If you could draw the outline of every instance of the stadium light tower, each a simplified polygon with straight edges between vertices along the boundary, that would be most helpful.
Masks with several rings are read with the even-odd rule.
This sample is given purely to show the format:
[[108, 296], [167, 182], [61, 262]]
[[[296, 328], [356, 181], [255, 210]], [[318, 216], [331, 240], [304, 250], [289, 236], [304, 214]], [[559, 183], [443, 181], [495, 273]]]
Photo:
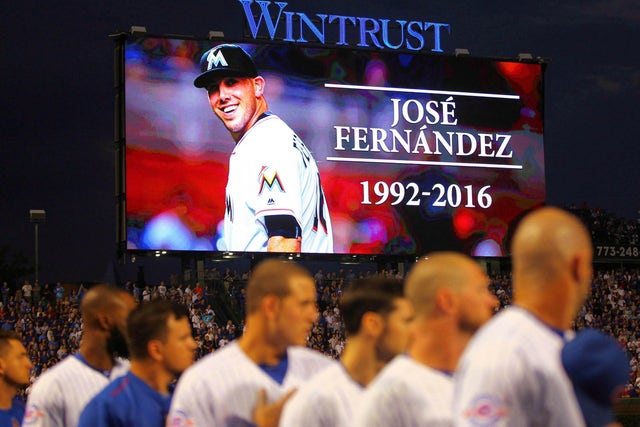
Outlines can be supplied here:
[[35, 238], [35, 281], [39, 281], [39, 260], [38, 237], [38, 225], [45, 222], [46, 218], [46, 214], [45, 210], [37, 209], [31, 209], [29, 212], [30, 222], [34, 224]]

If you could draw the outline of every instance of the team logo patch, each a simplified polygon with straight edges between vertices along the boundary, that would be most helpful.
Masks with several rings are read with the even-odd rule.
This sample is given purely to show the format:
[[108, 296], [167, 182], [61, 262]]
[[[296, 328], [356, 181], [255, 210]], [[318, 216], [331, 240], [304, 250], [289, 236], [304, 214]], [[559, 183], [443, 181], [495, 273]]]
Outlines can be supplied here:
[[220, 49], [213, 49], [208, 55], [206, 60], [208, 64], [207, 69], [209, 71], [217, 67], [228, 67], [228, 63], [222, 53]]
[[277, 171], [273, 168], [267, 166], [263, 166], [260, 172], [259, 177], [259, 189], [258, 194], [262, 194], [263, 191], [267, 186], [269, 191], [278, 190], [281, 192], [286, 192]]
[[45, 414], [43, 411], [39, 409], [37, 405], [31, 403], [26, 409], [23, 421], [23, 425], [28, 426], [40, 426]]
[[177, 410], [167, 421], [167, 427], [191, 427], [195, 426], [195, 421], [190, 417], [183, 411]]
[[475, 426], [486, 427], [495, 425], [505, 417], [508, 413], [501, 400], [496, 397], [488, 395], [484, 395], [475, 399], [472, 403], [470, 409], [465, 410], [463, 415], [467, 419]]

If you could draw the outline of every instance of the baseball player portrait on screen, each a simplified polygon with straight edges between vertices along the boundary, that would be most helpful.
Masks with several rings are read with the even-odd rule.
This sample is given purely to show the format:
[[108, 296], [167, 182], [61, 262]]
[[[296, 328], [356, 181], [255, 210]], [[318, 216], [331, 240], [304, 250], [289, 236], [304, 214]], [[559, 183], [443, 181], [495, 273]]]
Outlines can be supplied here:
[[205, 52], [201, 57], [200, 66], [201, 73], [194, 81], [195, 87], [207, 89], [210, 107], [229, 132], [236, 144], [230, 157], [228, 179], [226, 187], [226, 206], [221, 250], [257, 252], [261, 251], [333, 253], [333, 241], [331, 221], [317, 165], [311, 153], [300, 138], [282, 119], [270, 112], [264, 95], [265, 79], [258, 74], [254, 61], [244, 49], [234, 44], [221, 44]]

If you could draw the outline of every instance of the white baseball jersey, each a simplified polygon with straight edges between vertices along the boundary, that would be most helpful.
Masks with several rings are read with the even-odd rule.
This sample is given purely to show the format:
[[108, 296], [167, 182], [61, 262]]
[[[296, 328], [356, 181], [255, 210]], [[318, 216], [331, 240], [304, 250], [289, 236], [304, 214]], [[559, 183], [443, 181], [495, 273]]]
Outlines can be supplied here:
[[22, 425], [26, 427], [69, 427], [77, 425], [81, 412], [91, 399], [106, 386], [112, 379], [125, 375], [129, 368], [129, 362], [120, 359], [108, 375], [90, 366], [74, 355], [70, 355], [40, 375], [31, 388], [28, 398], [25, 416]]
[[431, 368], [415, 361], [408, 356], [403, 354], [395, 357], [378, 375], [366, 389], [362, 398], [362, 403], [358, 408], [353, 425], [359, 427], [409, 427], [430, 426], [441, 427], [453, 425], [452, 415], [453, 381], [451, 375]]
[[167, 426], [186, 427], [236, 427], [251, 426], [252, 412], [256, 404], [259, 390], [264, 389], [267, 394], [267, 402], [277, 401], [288, 391], [301, 385], [323, 369], [337, 362], [319, 353], [304, 347], [291, 347], [287, 350], [288, 366], [282, 385], [276, 382], [247, 356], [235, 341], [201, 359], [185, 371], [179, 379], [173, 398], [167, 422]]
[[221, 250], [258, 252], [266, 251], [268, 238], [264, 217], [271, 215], [289, 215], [295, 218], [301, 230], [301, 252], [324, 253], [333, 253], [332, 225], [316, 162], [302, 140], [277, 116], [270, 114], [257, 121], [237, 143], [230, 157], [228, 182], [226, 188], [226, 209]]
[[563, 427], [584, 426], [584, 422], [570, 382], [561, 364], [560, 354], [564, 341], [562, 335], [541, 322], [526, 310], [512, 306], [502, 311], [476, 333], [464, 352], [455, 375], [455, 386], [454, 417], [456, 426]]
[[324, 370], [302, 386], [286, 404], [278, 427], [351, 427], [353, 420], [354, 410], [359, 405], [364, 391], [364, 387], [352, 379], [341, 364], [337, 364]]

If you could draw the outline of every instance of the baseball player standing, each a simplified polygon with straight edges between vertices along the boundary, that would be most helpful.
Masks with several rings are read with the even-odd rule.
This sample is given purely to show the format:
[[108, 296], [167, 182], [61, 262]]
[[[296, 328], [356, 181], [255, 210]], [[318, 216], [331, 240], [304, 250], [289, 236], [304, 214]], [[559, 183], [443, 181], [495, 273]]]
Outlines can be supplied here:
[[476, 334], [462, 356], [455, 379], [454, 413], [456, 426], [531, 426], [564, 427], [583, 426], [584, 422], [570, 382], [562, 366], [560, 353], [572, 321], [585, 301], [590, 291], [593, 253], [590, 235], [578, 218], [558, 208], [545, 207], [534, 211], [523, 218], [514, 235], [512, 244], [513, 306], [505, 309]]
[[436, 252], [421, 259], [411, 270], [406, 278], [404, 292], [415, 311], [411, 339], [407, 353], [398, 356], [386, 366], [367, 388], [355, 418], [354, 426], [363, 427], [451, 426], [453, 421], [452, 407], [453, 395], [453, 372], [465, 346], [478, 328], [490, 319], [498, 301], [488, 289], [489, 279], [477, 263], [465, 255], [451, 252]]
[[289, 397], [291, 392], [323, 369], [335, 364], [332, 359], [305, 347], [310, 330], [318, 315], [316, 305], [316, 290], [314, 280], [306, 270], [294, 263], [271, 259], [262, 262], [252, 271], [246, 290], [246, 313], [245, 329], [242, 337], [200, 360], [184, 372], [177, 384], [167, 422], [167, 426], [214, 427], [224, 427], [277, 425], [280, 415], [277, 410], [269, 419], [260, 421], [254, 409], [262, 406], [262, 398], [274, 403], [281, 411], [282, 403]]
[[140, 306], [130, 313], [127, 322], [127, 339], [130, 352], [130, 371], [125, 375], [114, 380], [88, 403], [80, 417], [78, 427], [164, 427], [171, 397], [169, 386], [172, 381], [193, 363], [197, 346], [193, 338], [189, 320], [189, 312], [186, 307], [171, 301], [159, 299]]
[[236, 251], [264, 251], [329, 253], [333, 251], [333, 241], [331, 221], [315, 160], [303, 142], [290, 127], [278, 117], [270, 112], [264, 95], [265, 79], [259, 76], [252, 58], [239, 45], [221, 44], [204, 53], [200, 62], [201, 73], [194, 81], [195, 87], [207, 89], [211, 108], [230, 133], [236, 144], [230, 158], [228, 179], [226, 189], [226, 206], [223, 237], [223, 250]]
[[279, 427], [351, 427], [355, 409], [359, 404], [365, 388], [385, 365], [395, 356], [405, 350], [409, 339], [409, 325], [413, 315], [413, 309], [407, 299], [403, 297], [403, 285], [401, 280], [383, 278], [358, 280], [345, 291], [340, 300], [340, 312], [343, 318], [346, 340], [340, 363], [325, 370], [303, 385], [285, 406]]
[[19, 389], [27, 386], [30, 381], [30, 373], [33, 365], [19, 335], [12, 331], [0, 330], [0, 426], [19, 426], [23, 419], [25, 412], [25, 408], [24, 403], [16, 399]]
[[23, 427], [61, 427], [76, 426], [81, 412], [89, 401], [113, 379], [125, 374], [130, 363], [118, 357], [128, 355], [125, 336], [127, 314], [136, 306], [132, 296], [121, 289], [106, 285], [97, 285], [88, 290], [81, 302], [80, 308], [83, 324], [83, 333], [78, 352], [67, 357], [40, 375], [30, 390]]

